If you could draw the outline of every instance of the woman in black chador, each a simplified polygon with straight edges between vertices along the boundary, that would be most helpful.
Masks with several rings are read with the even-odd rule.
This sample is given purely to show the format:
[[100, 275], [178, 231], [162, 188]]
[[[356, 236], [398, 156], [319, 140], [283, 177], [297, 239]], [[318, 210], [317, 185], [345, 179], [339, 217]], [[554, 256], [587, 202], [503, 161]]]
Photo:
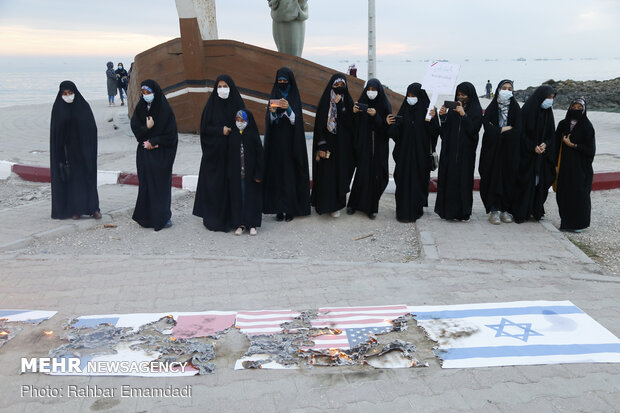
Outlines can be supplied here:
[[544, 205], [550, 188], [555, 178], [555, 164], [554, 143], [555, 125], [552, 105], [555, 92], [550, 86], [539, 86], [527, 100], [522, 107], [522, 114], [523, 130], [521, 140], [521, 145], [519, 175], [517, 185], [518, 192], [515, 198], [514, 222], [521, 223], [532, 217], [536, 220], [540, 220], [545, 214]]
[[513, 206], [518, 174], [522, 127], [520, 106], [513, 97], [513, 82], [509, 80], [502, 80], [498, 86], [494, 98], [487, 108], [483, 118], [484, 133], [482, 143], [479, 166], [480, 182], [480, 195], [489, 216], [489, 222], [496, 225], [513, 222]]
[[395, 162], [394, 178], [396, 186], [395, 198], [396, 202], [396, 217], [399, 222], [414, 222], [423, 215], [423, 207], [428, 206], [428, 198], [431, 164], [431, 155], [436, 145], [439, 132], [439, 123], [434, 110], [431, 111], [432, 118], [427, 122], [425, 118], [430, 101], [426, 92], [419, 83], [413, 83], [408, 86], [406, 96], [396, 117], [391, 114], [387, 116], [387, 122], [390, 126], [390, 136], [395, 140], [395, 146], [392, 154]]
[[171, 199], [172, 169], [177, 150], [178, 138], [176, 120], [173, 112], [159, 85], [154, 81], [149, 79], [141, 82], [141, 98], [135, 108], [131, 121], [131, 128], [138, 142], [136, 157], [136, 163], [139, 182], [139, 189], [134, 212], [132, 218], [143, 227], [153, 228], [157, 231], [171, 226]]
[[76, 219], [83, 215], [91, 215], [97, 219], [101, 218], [97, 188], [97, 129], [94, 117], [89, 105], [82, 96], [73, 82], [69, 81], [64, 81], [60, 84], [58, 93], [52, 109], [50, 131], [50, 166], [52, 197], [52, 208], [51, 217], [57, 219], [71, 218]]
[[227, 168], [229, 139], [231, 132], [235, 125], [235, 113], [244, 107], [244, 103], [232, 79], [226, 75], [220, 75], [215, 81], [215, 89], [211, 94], [203, 110], [200, 129], [202, 156], [193, 211], [193, 215], [203, 218], [203, 223], [206, 228], [213, 231], [228, 231], [231, 227], [229, 213], [230, 209], [228, 197]]
[[354, 146], [356, 161], [356, 171], [347, 206], [347, 213], [352, 214], [357, 210], [364, 212], [372, 219], [376, 218], [380, 198], [387, 186], [389, 178], [388, 163], [389, 150], [386, 117], [392, 110], [391, 104], [379, 80], [374, 78], [368, 81], [358, 101], [353, 107], [355, 128]]
[[229, 198], [230, 202], [230, 217], [231, 227], [236, 228], [235, 235], [241, 235], [247, 228], [252, 236], [257, 234], [256, 228], [261, 227], [262, 217], [262, 186], [264, 159], [263, 148], [257, 126], [252, 113], [245, 109], [237, 112], [234, 126], [229, 138], [228, 169]]
[[438, 172], [437, 196], [434, 210], [442, 219], [468, 221], [472, 212], [474, 175], [476, 152], [479, 136], [479, 131], [482, 125], [482, 111], [476, 91], [473, 85], [467, 81], [457, 85], [455, 99], [457, 107], [448, 111], [446, 107], [442, 106], [439, 113], [441, 118], [441, 148]]
[[586, 100], [580, 97], [572, 102], [565, 118], [558, 125], [556, 133], [557, 157], [558, 172], [556, 192], [556, 198], [561, 219], [560, 229], [578, 232], [590, 226], [591, 204], [590, 194], [592, 185], [593, 173], [592, 164], [595, 153], [595, 132], [593, 126], [587, 117]]
[[265, 170], [264, 183], [263, 212], [267, 214], [276, 214], [277, 221], [290, 221], [297, 216], [310, 215], [310, 194], [308, 161], [304, 130], [304, 125], [300, 94], [292, 71], [287, 68], [280, 68], [276, 74], [276, 79], [270, 95], [270, 103], [267, 110], [265, 121], [266, 128], [265, 135]]
[[330, 79], [319, 101], [314, 127], [313, 148], [312, 188], [311, 201], [318, 214], [330, 213], [331, 217], [338, 217], [342, 208], [346, 206], [346, 195], [349, 191], [351, 179], [353, 174], [353, 149], [352, 145], [353, 125], [353, 102], [348, 90], [345, 75], [341, 74], [334, 74]]

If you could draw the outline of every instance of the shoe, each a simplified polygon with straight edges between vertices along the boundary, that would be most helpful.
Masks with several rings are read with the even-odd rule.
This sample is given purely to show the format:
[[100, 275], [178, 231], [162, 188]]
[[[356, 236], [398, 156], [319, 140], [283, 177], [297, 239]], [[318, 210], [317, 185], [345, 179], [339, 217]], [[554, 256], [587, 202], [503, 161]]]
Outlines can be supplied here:
[[241, 226], [239, 226], [236, 230], [234, 234], [238, 236], [242, 235], [245, 230], [245, 227]]
[[470, 217], [468, 216], [460, 218], [459, 217], [459, 221], [464, 223], [468, 223], [470, 221]]
[[287, 214], [285, 214], [285, 221], [288, 222], [292, 221], [294, 218], [294, 216]]
[[506, 223], [512, 223], [514, 220], [512, 214], [509, 213], [505, 211], [503, 213], [502, 211], [499, 217], [500, 217], [501, 222]]
[[80, 215], [73, 215], [72, 218], [74, 220], [76, 220], [80, 218]]
[[101, 211], [95, 211], [92, 215], [93, 218], [98, 220], [102, 218], [102, 216], [100, 212]]
[[500, 215], [498, 211], [492, 211], [489, 215], [488, 221], [492, 224], [495, 225], [499, 225], [501, 224]]
[[351, 207], [347, 207], [347, 210], [346, 211], [348, 215], [353, 215], [355, 213], [355, 209]]
[[333, 218], [337, 218], [340, 217], [340, 211], [336, 211], [331, 213], [330, 212], [330, 216]]
[[166, 222], [166, 223], [163, 228], [170, 228], [172, 225], [172, 223], [170, 219]]
[[255, 236], [257, 235], [257, 231], [256, 228], [252, 227], [251, 229], [250, 227], [249, 235], [251, 236]]
[[374, 220], [376, 218], [377, 214], [378, 213], [371, 213], [369, 214], [368, 215], [369, 219]]
[[124, 106], [124, 102], [121, 102], [121, 106]]
[[581, 233], [584, 231], [581, 229], [573, 229], [575, 230], [570, 230], [571, 232], [576, 233]]
[[282, 213], [278, 213], [276, 216], [276, 221], [281, 222], [279, 221], [283, 221], [284, 217], [284, 214]]

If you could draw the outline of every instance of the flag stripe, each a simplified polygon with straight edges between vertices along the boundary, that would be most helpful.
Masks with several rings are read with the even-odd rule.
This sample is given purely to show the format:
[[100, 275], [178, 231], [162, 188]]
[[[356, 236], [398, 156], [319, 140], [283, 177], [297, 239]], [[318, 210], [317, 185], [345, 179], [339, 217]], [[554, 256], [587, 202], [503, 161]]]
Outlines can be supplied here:
[[407, 305], [396, 305], [392, 306], [384, 306], [352, 307], [345, 307], [323, 308], [319, 308], [318, 312], [321, 313], [331, 312], [329, 313], [348, 312], [362, 311], [364, 312], [369, 311], [373, 311], [380, 310], [378, 311], [389, 310], [402, 310], [408, 313], [408, 309]]
[[558, 345], [537, 345], [515, 346], [481, 347], [459, 348], [452, 348], [435, 350], [436, 355], [445, 360], [449, 360], [473, 358], [486, 358], [507, 357], [524, 356], [522, 357], [537, 356], [570, 355], [583, 355], [599, 353], [618, 353], [620, 357], [620, 343], [606, 343], [602, 344], [580, 344]]
[[334, 313], [319, 314], [318, 320], [327, 319], [338, 319], [352, 317], [369, 317], [380, 318], [385, 319], [386, 317], [390, 317], [390, 319], [396, 318], [402, 315], [409, 314], [408, 310], [403, 312], [385, 312], [373, 313], [369, 312], [349, 313], [336, 314]]
[[568, 314], [580, 314], [584, 312], [576, 306], [532, 306], [528, 307], [500, 308], [481, 309], [459, 310], [434, 311], [430, 312], [411, 312], [417, 320], [444, 319], [475, 317], [501, 316], [522, 315], [545, 315]]

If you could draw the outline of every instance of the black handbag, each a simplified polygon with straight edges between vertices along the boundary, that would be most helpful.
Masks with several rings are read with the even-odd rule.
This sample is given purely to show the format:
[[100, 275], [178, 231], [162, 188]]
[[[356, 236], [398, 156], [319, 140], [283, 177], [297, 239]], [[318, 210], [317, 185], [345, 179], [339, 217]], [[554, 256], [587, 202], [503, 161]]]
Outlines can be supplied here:
[[60, 179], [64, 182], [68, 182], [70, 178], [71, 171], [70, 165], [68, 159], [66, 145], [64, 148], [65, 156], [65, 160], [59, 162], [59, 167]]

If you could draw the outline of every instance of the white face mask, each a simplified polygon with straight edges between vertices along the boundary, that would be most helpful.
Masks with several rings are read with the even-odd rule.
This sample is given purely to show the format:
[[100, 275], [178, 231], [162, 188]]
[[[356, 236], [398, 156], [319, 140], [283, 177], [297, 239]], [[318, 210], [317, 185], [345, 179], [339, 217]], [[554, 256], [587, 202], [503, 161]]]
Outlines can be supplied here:
[[512, 91], [508, 90], [500, 90], [498, 94], [498, 99], [504, 102], [508, 101], [513, 95]]
[[147, 103], [151, 103], [153, 102], [155, 95], [151, 93], [152, 94], [142, 95], [142, 97]]
[[62, 99], [67, 103], [72, 103], [74, 101], [75, 95], [73, 94], [69, 94], [71, 95], [62, 95]]
[[550, 98], [546, 99], [541, 103], [541, 108], [544, 109], [548, 109], [552, 107], [553, 103], [553, 99], [548, 99]]
[[242, 131], [247, 127], [247, 122], [236, 121], [236, 125], [239, 130]]
[[218, 87], [217, 89], [217, 93], [219, 97], [223, 99], [227, 99], [229, 97], [230, 89], [231, 88], [225, 87]]
[[375, 91], [367, 90], [366, 95], [367, 93], [367, 97], [371, 100], [374, 100], [377, 96], [378, 95], [378, 91]]
[[418, 103], [418, 98], [416, 97], [407, 97], [407, 103], [412, 106], [413, 106]]

